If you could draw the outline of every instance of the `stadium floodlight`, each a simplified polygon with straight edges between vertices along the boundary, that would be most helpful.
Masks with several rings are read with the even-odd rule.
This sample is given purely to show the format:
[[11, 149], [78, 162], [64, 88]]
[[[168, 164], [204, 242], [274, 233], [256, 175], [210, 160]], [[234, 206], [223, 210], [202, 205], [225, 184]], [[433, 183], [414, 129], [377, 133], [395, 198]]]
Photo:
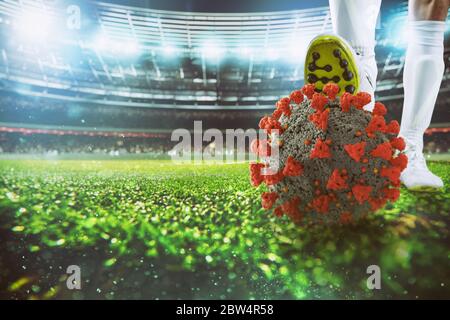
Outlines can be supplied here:
[[392, 18], [388, 23], [387, 34], [387, 43], [394, 47], [401, 49], [404, 49], [407, 45], [408, 34], [407, 31], [407, 15], [397, 15]]
[[202, 52], [205, 57], [205, 58], [212, 59], [219, 59], [222, 57], [223, 53], [223, 49], [215, 44], [211, 43], [206, 45], [202, 48]]
[[252, 56], [253, 51], [252, 53], [252, 49], [246, 46], [243, 46], [239, 48], [238, 51], [239, 54], [244, 57], [248, 57]]
[[114, 43], [109, 40], [109, 38], [102, 34], [98, 34], [91, 44], [91, 47], [95, 50], [100, 52], [113, 51], [117, 48], [116, 47]]
[[304, 63], [304, 58], [306, 54], [308, 44], [309, 44], [312, 39], [312, 36], [302, 36], [297, 38], [296, 44], [287, 44], [283, 46], [282, 55], [279, 57], [286, 62], [296, 65], [300, 65]]
[[138, 54], [140, 50], [137, 42], [133, 40], [129, 40], [131, 41], [126, 41], [123, 46], [124, 48], [124, 52], [128, 55], [134, 55]]
[[279, 54], [278, 51], [273, 48], [266, 48], [265, 52], [265, 56], [267, 60], [277, 60], [279, 58]]
[[49, 35], [51, 30], [53, 29], [52, 24], [51, 17], [42, 10], [28, 9], [26, 11], [24, 10], [22, 15], [18, 16], [15, 22], [15, 26], [18, 33], [19, 38], [28, 41], [41, 41], [46, 39]]
[[139, 45], [136, 41], [132, 40], [127, 40], [123, 41], [119, 40], [113, 40], [103, 34], [99, 34], [94, 40], [91, 44], [91, 47], [95, 50], [102, 53], [111, 53], [124, 55], [128, 56], [135, 55], [139, 53]]
[[170, 45], [164, 45], [162, 48], [162, 52], [167, 56], [171, 56], [175, 54], [176, 50], [175, 47], [174, 47]]
[[287, 47], [286, 50], [286, 54], [283, 55], [286, 59], [288, 62], [295, 63], [299, 63], [303, 62], [306, 52], [306, 48], [302, 48], [301, 46], [294, 46], [290, 47]]

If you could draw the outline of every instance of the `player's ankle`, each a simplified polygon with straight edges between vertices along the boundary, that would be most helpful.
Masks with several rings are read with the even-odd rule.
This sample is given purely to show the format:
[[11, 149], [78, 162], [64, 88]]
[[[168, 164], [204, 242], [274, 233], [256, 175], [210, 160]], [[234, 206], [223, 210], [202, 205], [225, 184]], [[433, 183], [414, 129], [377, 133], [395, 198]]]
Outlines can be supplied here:
[[377, 72], [378, 71], [376, 61], [374, 55], [360, 55], [357, 56], [359, 64], [360, 80], [360, 91], [368, 92], [371, 96], [371, 102], [363, 108], [368, 111], [372, 111], [374, 107], [376, 86]]

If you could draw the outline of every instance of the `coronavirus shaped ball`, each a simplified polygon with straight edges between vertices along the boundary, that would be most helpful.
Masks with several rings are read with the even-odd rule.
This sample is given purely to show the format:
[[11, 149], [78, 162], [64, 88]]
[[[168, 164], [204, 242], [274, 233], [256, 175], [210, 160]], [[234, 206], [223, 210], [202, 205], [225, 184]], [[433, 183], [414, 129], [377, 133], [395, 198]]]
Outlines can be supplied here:
[[267, 139], [254, 140], [251, 145], [251, 150], [259, 155], [259, 160], [250, 164], [250, 178], [253, 186], [265, 185], [262, 195], [262, 207], [273, 212], [278, 217], [287, 216], [297, 223], [349, 223], [381, 208], [389, 201], [394, 202], [399, 198], [400, 175], [407, 165], [407, 158], [403, 151], [405, 147], [403, 139], [397, 136], [399, 132], [399, 123], [394, 120], [387, 123], [384, 117], [388, 111], [382, 103], [376, 102], [371, 113], [363, 108], [371, 102], [371, 97], [368, 93], [360, 92], [356, 94], [344, 93], [338, 98], [339, 86], [330, 82], [318, 93], [311, 83], [279, 100], [272, 115], [263, 117], [258, 125], [267, 133]]

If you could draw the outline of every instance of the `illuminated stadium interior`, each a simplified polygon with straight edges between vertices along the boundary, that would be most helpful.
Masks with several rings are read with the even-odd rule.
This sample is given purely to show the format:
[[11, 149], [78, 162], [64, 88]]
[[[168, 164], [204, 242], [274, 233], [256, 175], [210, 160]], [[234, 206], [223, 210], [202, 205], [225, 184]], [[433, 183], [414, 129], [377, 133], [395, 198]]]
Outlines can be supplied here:
[[[68, 14], [66, 3], [57, 5], [50, 1], [27, 1], [5, 0], [0, 2], [1, 53], [0, 66], [0, 89], [2, 93], [0, 115], [2, 131], [18, 132], [39, 125], [49, 130], [62, 129], [100, 131], [118, 128], [122, 130], [161, 131], [182, 127], [191, 128], [194, 120], [203, 120], [204, 126], [219, 128], [233, 127], [248, 128], [256, 127], [258, 119], [272, 108], [278, 98], [303, 85], [303, 59], [308, 42], [314, 35], [332, 31], [328, 5], [293, 10], [249, 13], [215, 13], [157, 10], [102, 2], [81, 1], [82, 20], [79, 27], [66, 28]], [[377, 57], [379, 72], [376, 98], [391, 107], [390, 116], [400, 120], [403, 94], [402, 81], [405, 41], [406, 2], [382, 11], [377, 38]], [[450, 120], [450, 113], [446, 107], [449, 102], [450, 75], [448, 62], [432, 125], [441, 128], [439, 132], [445, 131]], [[448, 41], [446, 36], [445, 62], [450, 60]]]
[[[304, 60], [310, 40], [318, 34], [333, 32], [327, 0], [0, 0], [0, 299], [77, 299], [118, 299], [212, 299], [253, 300], [292, 299], [450, 299], [450, 236], [450, 25], [447, 19], [444, 48], [445, 71], [431, 122], [424, 136], [424, 159], [418, 137], [407, 157], [398, 134], [404, 101], [403, 78], [406, 46], [407, 0], [383, 0], [376, 32], [376, 57], [378, 68], [376, 99], [386, 104], [387, 112], [378, 104], [373, 113], [362, 111], [365, 94], [336, 101], [328, 92], [314, 107], [312, 85], [277, 104], [278, 117], [268, 118], [279, 99], [304, 86]], [[256, 132], [262, 117], [261, 126], [271, 135], [259, 139], [232, 137], [230, 146], [218, 142], [229, 131]], [[398, 177], [408, 164], [411, 176], [421, 178], [419, 188], [410, 188]], [[410, 160], [428, 168], [445, 186], [430, 185], [429, 174], [420, 176]], [[369, 287], [370, 267], [381, 268], [381, 290]], [[177, 128], [186, 133], [188, 143], [177, 149], [180, 140], [172, 138]], [[280, 154], [282, 168], [264, 173]], [[81, 278], [73, 280], [67, 268], [79, 267]], [[414, 120], [425, 119], [432, 104], [428, 103]], [[205, 139], [207, 128], [217, 134]], [[163, 312], [173, 312], [165, 304]], [[188, 155], [179, 161], [178, 154]]]

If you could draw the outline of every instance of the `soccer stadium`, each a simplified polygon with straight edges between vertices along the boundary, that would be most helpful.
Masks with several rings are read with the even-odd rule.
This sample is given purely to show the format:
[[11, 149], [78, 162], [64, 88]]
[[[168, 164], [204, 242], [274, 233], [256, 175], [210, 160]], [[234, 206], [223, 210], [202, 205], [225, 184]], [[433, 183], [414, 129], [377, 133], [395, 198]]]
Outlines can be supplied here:
[[[445, 182], [440, 192], [420, 193], [402, 187], [399, 199], [362, 219], [349, 224], [298, 225], [286, 217], [280, 218], [261, 207], [262, 186], [255, 189], [249, 178], [250, 140], [244, 147], [218, 148], [215, 141], [204, 139], [190, 149], [194, 157], [180, 163], [172, 159], [179, 140], [172, 137], [176, 129], [195, 134], [198, 121], [203, 131], [213, 129], [225, 135], [226, 130], [257, 131], [260, 118], [272, 113], [279, 99], [304, 86], [304, 63], [308, 45], [315, 36], [333, 31], [328, 1], [139, 1], [0, 0], [0, 299], [409, 299], [450, 299], [450, 162], [450, 33], [446, 31], [444, 43], [445, 69], [431, 123], [424, 136], [424, 151], [430, 170]], [[401, 121], [404, 96], [402, 79], [407, 45], [408, 1], [383, 1], [376, 29], [376, 59], [378, 70], [375, 97], [387, 107], [386, 121]], [[381, 268], [381, 289], [375, 291], [367, 286], [369, 265]], [[68, 266], [77, 266], [81, 272], [80, 289], [68, 287]], [[231, 161], [216, 162], [200, 158], [203, 153], [231, 156]]]

